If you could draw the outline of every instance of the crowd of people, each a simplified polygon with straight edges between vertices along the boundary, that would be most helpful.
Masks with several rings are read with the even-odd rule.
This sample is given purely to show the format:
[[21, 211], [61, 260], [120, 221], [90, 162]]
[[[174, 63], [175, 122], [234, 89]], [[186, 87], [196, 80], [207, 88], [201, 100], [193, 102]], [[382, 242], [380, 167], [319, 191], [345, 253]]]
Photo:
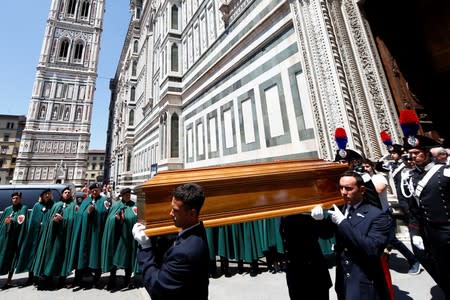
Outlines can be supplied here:
[[[442, 290], [446, 298], [450, 300], [450, 170], [448, 150], [443, 148], [436, 140], [417, 134], [417, 130], [405, 135], [403, 144], [386, 143], [388, 154], [377, 162], [370, 161], [351, 149], [346, 149], [346, 135], [341, 144], [337, 141], [339, 149], [336, 155], [336, 161], [347, 164], [350, 169], [339, 178], [339, 189], [345, 203], [341, 208], [335, 206], [327, 211], [318, 205], [312, 209], [311, 215], [294, 216], [286, 217], [288, 226], [281, 230], [299, 234], [287, 234], [291, 268], [287, 268], [286, 275], [290, 299], [301, 299], [307, 295], [320, 299], [329, 299], [328, 291], [331, 286], [327, 273], [323, 271], [324, 259], [314, 242], [320, 237], [334, 236], [336, 240], [334, 247], [336, 258], [336, 269], [335, 290], [339, 299], [395, 299], [388, 264], [388, 253], [391, 248], [395, 248], [405, 257], [409, 264], [408, 274], [419, 274], [421, 264]], [[389, 204], [387, 194], [388, 188], [397, 199], [402, 221], [408, 226], [412, 251], [396, 238], [396, 219]], [[325, 292], [319, 293], [315, 290], [308, 294], [308, 288], [315, 282], [322, 282], [320, 290]], [[342, 131], [336, 130], [336, 136], [342, 135]], [[303, 270], [307, 270], [308, 277], [304, 275]], [[402, 126], [407, 128], [408, 124]]]
[[[12, 205], [6, 208], [0, 220], [0, 275], [9, 274], [4, 288], [11, 288], [13, 273], [29, 272], [27, 284], [36, 284], [39, 289], [48, 289], [54, 286], [71, 288], [82, 285], [86, 276], [91, 277], [94, 286], [99, 287], [99, 280], [102, 273], [110, 272], [107, 290], [117, 289], [116, 273], [119, 268], [125, 271], [124, 287], [132, 289], [131, 274], [142, 273], [143, 284], [153, 299], [208, 299], [209, 278], [215, 273], [216, 257], [220, 259], [222, 273], [228, 276], [228, 261], [232, 259], [238, 261], [238, 269], [247, 261], [252, 267], [265, 255], [269, 267], [276, 272], [280, 269], [278, 261], [283, 260], [290, 299], [329, 299], [329, 290], [332, 284], [321, 241], [332, 241], [336, 267], [335, 289], [339, 299], [395, 299], [389, 268], [389, 249], [395, 248], [404, 256], [409, 265], [408, 274], [418, 274], [422, 265], [450, 300], [450, 167], [448, 153], [438, 142], [410, 131], [405, 136], [403, 144], [394, 144], [390, 141], [385, 142], [388, 154], [377, 162], [366, 159], [355, 151], [346, 148], [345, 130], [336, 130], [338, 149], [335, 162], [348, 164], [348, 170], [338, 178], [338, 187], [344, 203], [341, 207], [334, 206], [328, 209], [318, 204], [309, 213], [205, 229], [199, 217], [205, 198], [202, 187], [194, 183], [183, 184], [173, 189], [169, 214], [180, 231], [177, 235], [149, 238], [145, 233], [145, 225], [137, 222], [137, 206], [131, 199], [131, 189], [121, 189], [119, 201], [112, 201], [101, 193], [101, 185], [96, 183], [89, 186], [89, 196], [80, 203], [74, 200], [69, 187], [63, 190], [60, 201], [54, 201], [49, 190], [43, 191], [30, 213], [20, 200], [22, 195], [17, 192], [11, 195]], [[397, 198], [402, 220], [408, 226], [412, 251], [396, 238], [396, 220], [388, 200], [388, 191]], [[66, 277], [74, 271], [75, 275], [72, 282], [67, 282]]]
[[[131, 276], [133, 272], [137, 273], [136, 252], [137, 242], [133, 239], [131, 230], [137, 219], [137, 206], [131, 199], [131, 189], [127, 188], [122, 189], [120, 193], [120, 199], [113, 201], [102, 193], [102, 184], [94, 183], [89, 186], [89, 195], [79, 203], [73, 196], [73, 192], [70, 187], [63, 188], [59, 201], [54, 201], [51, 191], [47, 189], [42, 191], [38, 200], [29, 213], [27, 207], [21, 203], [21, 192], [15, 192], [11, 195], [12, 205], [6, 208], [0, 220], [0, 275], [8, 274], [6, 282], [2, 289], [13, 287], [12, 279], [14, 273], [28, 272], [28, 279], [23, 285], [36, 285], [39, 290], [46, 290], [56, 288], [77, 288], [87, 283], [85, 277], [89, 276], [94, 286], [100, 287], [100, 275], [108, 271], [110, 275], [107, 289], [112, 290], [120, 288], [116, 280], [116, 269], [125, 269], [124, 287], [132, 288]], [[73, 271], [76, 275], [70, 283], [66, 279]]]
[[[329, 299], [329, 293], [332, 283], [323, 249], [319, 245], [320, 238], [327, 240], [333, 237], [336, 269], [335, 288], [338, 299], [394, 299], [394, 290], [390, 274], [387, 248], [395, 247], [404, 255], [409, 264], [408, 274], [419, 274], [421, 263], [449, 299], [449, 215], [448, 204], [450, 173], [447, 157], [438, 159], [433, 154], [436, 150], [437, 143], [425, 137], [416, 135], [413, 143], [407, 140], [404, 145], [388, 145], [389, 154], [380, 164], [379, 168], [385, 175], [376, 172], [376, 164], [349, 149], [339, 149], [336, 160], [347, 163], [349, 169], [339, 177], [338, 186], [344, 202], [344, 206], [325, 209], [320, 205], [315, 206], [310, 213], [282, 217], [277, 224], [280, 238], [283, 242], [286, 278], [290, 299]], [[236, 258], [241, 244], [261, 242], [256, 235], [236, 238], [245, 231], [231, 226], [219, 228], [211, 241], [228, 244], [219, 252], [213, 247], [199, 218], [200, 210], [205, 197], [200, 186], [193, 184], [187, 184], [176, 189], [173, 193], [171, 215], [176, 226], [182, 228], [175, 242], [164, 252], [158, 253], [158, 247], [144, 233], [145, 226], [137, 223], [133, 229], [134, 238], [139, 242], [138, 259], [143, 271], [144, 284], [152, 299], [180, 299], [185, 295], [198, 299], [208, 299], [208, 258], [219, 255], [223, 258]], [[409, 226], [413, 253], [395, 237], [396, 226], [387, 197], [388, 186], [396, 193], [404, 221]], [[249, 222], [248, 227], [258, 224]], [[274, 226], [266, 226], [263, 231]]]

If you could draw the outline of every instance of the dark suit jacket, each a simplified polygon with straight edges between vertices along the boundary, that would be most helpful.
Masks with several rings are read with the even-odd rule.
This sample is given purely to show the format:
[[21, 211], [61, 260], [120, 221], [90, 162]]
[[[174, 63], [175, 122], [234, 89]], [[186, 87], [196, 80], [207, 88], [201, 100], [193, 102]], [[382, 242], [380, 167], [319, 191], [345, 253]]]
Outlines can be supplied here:
[[390, 224], [390, 218], [386, 212], [384, 212], [370, 204], [362, 203], [351, 215], [342, 221], [336, 230], [336, 245], [335, 250], [337, 255], [336, 282], [335, 288], [339, 299], [389, 299], [389, 292], [381, 264], [381, 256], [388, 241]]
[[[288, 287], [290, 291], [298, 292], [304, 297], [308, 291], [316, 292], [310, 286], [315, 286], [327, 291], [333, 285], [329, 273], [327, 263], [320, 247], [318, 239], [321, 238], [327, 239], [333, 237], [323, 230], [320, 222], [315, 221], [310, 215], [301, 214], [282, 217], [280, 227], [280, 233], [283, 240], [287, 262], [287, 268], [286, 272]], [[290, 281], [291, 276], [294, 280]]]
[[209, 271], [209, 252], [204, 225], [201, 223], [185, 231], [177, 238], [172, 246], [165, 253], [160, 264], [159, 263], [153, 247], [138, 250], [138, 261], [141, 266], [144, 284], [152, 299], [152, 300], [165, 299], [196, 299], [201, 300], [208, 299]]

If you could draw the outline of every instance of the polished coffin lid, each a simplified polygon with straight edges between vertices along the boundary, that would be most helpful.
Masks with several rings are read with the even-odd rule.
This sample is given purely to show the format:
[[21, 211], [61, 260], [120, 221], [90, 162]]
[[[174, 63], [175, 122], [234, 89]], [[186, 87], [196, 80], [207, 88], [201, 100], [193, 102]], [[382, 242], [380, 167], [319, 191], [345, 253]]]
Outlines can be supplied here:
[[179, 185], [190, 182], [195, 182], [203, 187], [206, 199], [200, 214], [200, 218], [206, 227], [211, 227], [282, 216], [294, 214], [308, 211], [317, 204], [321, 204], [325, 207], [330, 207], [334, 204], [341, 204], [342, 200], [337, 187], [338, 177], [348, 168], [344, 165], [320, 160], [290, 160], [265, 163], [231, 165], [160, 172], [149, 180], [136, 188], [138, 211], [138, 219], [146, 225], [146, 235], [153, 236], [178, 232], [170, 216], [172, 190]]

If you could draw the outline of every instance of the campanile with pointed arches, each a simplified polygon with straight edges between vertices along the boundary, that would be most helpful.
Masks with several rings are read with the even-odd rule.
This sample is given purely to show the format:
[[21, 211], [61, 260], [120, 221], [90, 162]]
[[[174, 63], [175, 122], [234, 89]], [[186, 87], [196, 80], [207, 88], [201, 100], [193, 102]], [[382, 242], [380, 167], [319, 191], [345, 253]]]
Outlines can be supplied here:
[[86, 172], [92, 117], [93, 104], [104, 12], [104, 0], [52, 0], [46, 26], [28, 112], [26, 126], [23, 133], [14, 175], [13, 183], [42, 183], [69, 182], [81, 187]]

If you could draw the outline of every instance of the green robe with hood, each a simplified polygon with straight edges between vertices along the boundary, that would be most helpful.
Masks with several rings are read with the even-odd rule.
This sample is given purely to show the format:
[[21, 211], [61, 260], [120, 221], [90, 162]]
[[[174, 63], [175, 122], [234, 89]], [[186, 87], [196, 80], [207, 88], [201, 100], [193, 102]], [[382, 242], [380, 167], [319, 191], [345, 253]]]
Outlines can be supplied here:
[[[106, 198], [101, 196], [94, 200], [90, 195], [82, 202], [78, 211], [76, 214], [75, 219], [72, 243], [69, 258], [69, 268], [82, 270], [89, 268], [97, 270], [101, 270], [101, 246], [103, 233], [106, 219], [109, 209], [107, 205], [110, 203]], [[88, 209], [90, 205], [94, 205], [94, 210], [92, 214], [88, 214]]]
[[[137, 207], [133, 201], [126, 202], [122, 200], [113, 204], [109, 211], [105, 226], [102, 242], [102, 252], [101, 259], [103, 272], [109, 272], [113, 266], [117, 267], [119, 269], [128, 269], [135, 270], [136, 266], [136, 256], [137, 244], [132, 235], [132, 229], [137, 220]], [[117, 220], [116, 215], [121, 213], [123, 210], [124, 220]]]
[[[27, 206], [21, 204], [8, 206], [4, 211], [0, 219], [0, 275], [4, 275], [10, 272], [13, 272], [15, 267], [15, 263], [19, 254], [22, 239], [25, 234], [27, 214]], [[5, 224], [6, 217], [11, 217], [11, 224]]]
[[[39, 243], [35, 263], [33, 267], [33, 271], [35, 275], [56, 276], [66, 277], [72, 270], [68, 265], [68, 254], [72, 245], [72, 239], [75, 216], [77, 210], [77, 206], [75, 201], [69, 199], [68, 203], [61, 201], [55, 204], [49, 212], [49, 219], [47, 223], [43, 225], [43, 231], [42, 238]], [[54, 221], [54, 216], [58, 213], [64, 218], [59, 222]]]
[[20, 252], [16, 268], [16, 273], [21, 273], [23, 272], [32, 271], [35, 262], [38, 255], [37, 250], [39, 242], [42, 238], [44, 224], [48, 223], [50, 216], [49, 212], [54, 204], [53, 200], [49, 200], [45, 203], [40, 201], [35, 204], [29, 217], [26, 226], [26, 234], [23, 241]]

